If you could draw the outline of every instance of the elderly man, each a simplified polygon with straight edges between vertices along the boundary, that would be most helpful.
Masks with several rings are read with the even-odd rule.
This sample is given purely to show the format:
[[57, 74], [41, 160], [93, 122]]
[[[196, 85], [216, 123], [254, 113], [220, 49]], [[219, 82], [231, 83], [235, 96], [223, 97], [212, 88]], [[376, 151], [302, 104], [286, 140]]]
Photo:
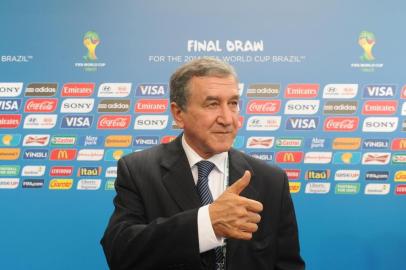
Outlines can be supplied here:
[[251, 270], [269, 269], [292, 270], [304, 269], [304, 263], [300, 256], [297, 225], [286, 174], [281, 170], [231, 148], [239, 127], [239, 100], [237, 76], [233, 68], [222, 61], [210, 58], [203, 58], [184, 64], [172, 75], [170, 83], [170, 96], [172, 117], [184, 132], [172, 142], [128, 155], [119, 160], [115, 185], [117, 194], [114, 200], [115, 209], [101, 242], [109, 265], [111, 269], [208, 269]]

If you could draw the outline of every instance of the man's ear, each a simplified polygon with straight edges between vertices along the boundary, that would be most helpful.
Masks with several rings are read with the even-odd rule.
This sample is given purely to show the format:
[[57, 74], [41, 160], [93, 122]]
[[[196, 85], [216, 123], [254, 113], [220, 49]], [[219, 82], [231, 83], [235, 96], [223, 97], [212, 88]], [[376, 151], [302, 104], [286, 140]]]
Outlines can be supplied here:
[[171, 111], [173, 118], [176, 122], [176, 123], [179, 128], [183, 128], [184, 127], [183, 116], [184, 112], [175, 102], [171, 102], [170, 107], [171, 105]]

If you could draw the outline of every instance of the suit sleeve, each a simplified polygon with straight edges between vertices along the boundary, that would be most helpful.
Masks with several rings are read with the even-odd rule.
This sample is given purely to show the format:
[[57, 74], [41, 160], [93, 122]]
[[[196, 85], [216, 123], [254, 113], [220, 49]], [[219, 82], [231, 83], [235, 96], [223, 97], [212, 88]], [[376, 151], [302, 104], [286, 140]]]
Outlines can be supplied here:
[[114, 200], [115, 209], [101, 242], [107, 259], [108, 264], [111, 269], [137, 269], [186, 268], [198, 269], [200, 263], [197, 224], [197, 213], [198, 209], [194, 209], [179, 213], [169, 217], [162, 218], [158, 218], [149, 222], [146, 216], [145, 208], [139, 190], [136, 185], [137, 181], [133, 181], [133, 177], [130, 172], [124, 159], [120, 159], [118, 163], [117, 176], [115, 186], [117, 194]]
[[303, 260], [300, 255], [300, 249], [299, 244], [298, 231], [296, 219], [294, 208], [289, 189], [289, 185], [288, 180], [286, 173], [284, 173], [284, 178], [283, 191], [281, 205], [281, 214], [278, 231], [277, 245], [278, 245], [276, 268], [278, 270], [305, 270], [305, 264]]

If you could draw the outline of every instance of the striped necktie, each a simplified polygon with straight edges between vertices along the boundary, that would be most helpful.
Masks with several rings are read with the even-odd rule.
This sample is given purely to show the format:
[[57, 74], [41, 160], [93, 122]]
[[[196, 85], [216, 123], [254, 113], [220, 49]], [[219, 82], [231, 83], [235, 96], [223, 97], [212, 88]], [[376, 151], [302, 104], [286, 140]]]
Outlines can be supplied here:
[[[200, 197], [201, 202], [202, 206], [209, 204], [213, 202], [213, 198], [208, 185], [208, 176], [212, 170], [214, 168], [215, 164], [209, 161], [202, 160], [196, 164], [198, 167], [198, 173], [197, 190]], [[223, 264], [224, 257], [223, 254], [222, 249], [221, 247], [217, 247], [216, 249], [215, 247], [216, 261], [216, 269], [219, 269], [219, 266]]]

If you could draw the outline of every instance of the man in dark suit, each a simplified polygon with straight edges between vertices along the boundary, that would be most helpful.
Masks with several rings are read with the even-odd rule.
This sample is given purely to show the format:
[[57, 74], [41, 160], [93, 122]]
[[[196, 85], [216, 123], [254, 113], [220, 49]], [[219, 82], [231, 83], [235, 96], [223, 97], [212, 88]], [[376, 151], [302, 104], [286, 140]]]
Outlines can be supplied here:
[[238, 129], [239, 101], [237, 76], [230, 65], [216, 59], [204, 58], [189, 62], [178, 69], [171, 77], [171, 111], [176, 124], [185, 131], [172, 142], [126, 156], [119, 160], [115, 186], [117, 194], [114, 200], [115, 209], [101, 242], [109, 265], [111, 269], [222, 269], [237, 270], [262, 269], [295, 270], [304, 269], [305, 265], [300, 255], [296, 220], [286, 175], [283, 171], [231, 148]]

